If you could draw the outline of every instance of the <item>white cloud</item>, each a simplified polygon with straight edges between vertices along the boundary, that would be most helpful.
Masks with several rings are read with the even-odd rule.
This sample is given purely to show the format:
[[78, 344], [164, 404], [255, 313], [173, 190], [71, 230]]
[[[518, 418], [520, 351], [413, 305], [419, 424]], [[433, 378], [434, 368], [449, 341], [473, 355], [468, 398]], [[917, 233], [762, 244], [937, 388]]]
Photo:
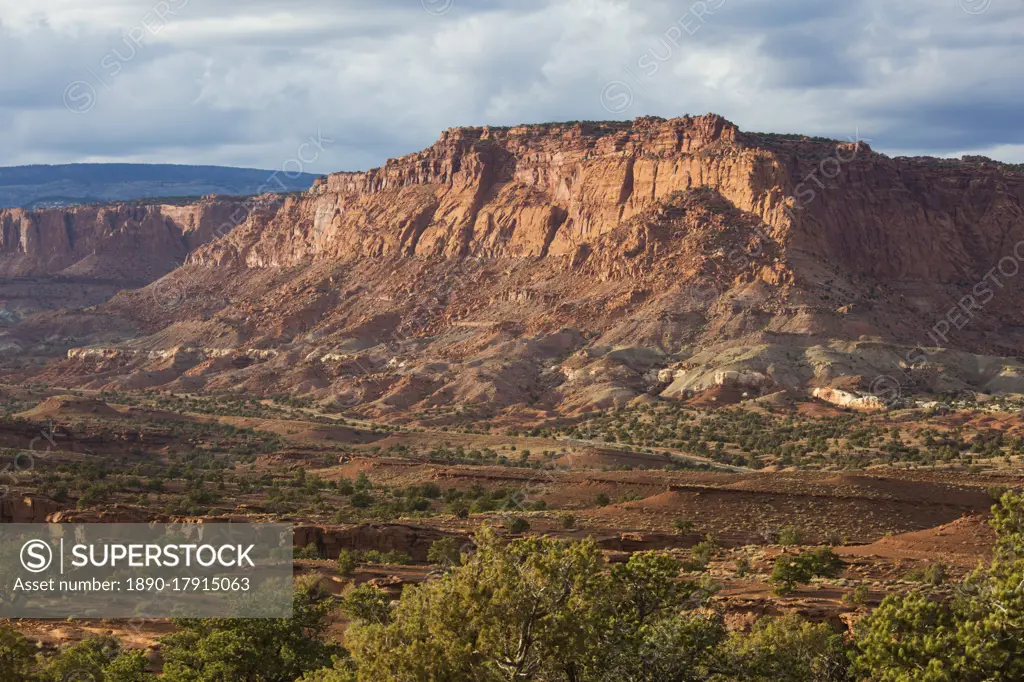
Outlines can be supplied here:
[[[769, 130], [846, 137], [858, 130], [879, 150], [943, 154], [978, 153], [1020, 161], [1024, 132], [1017, 119], [1024, 103], [1024, 2], [993, 0], [985, 13], [970, 15], [955, 2], [866, 0], [824, 4], [818, 0], [707, 0], [703, 3], [606, 0], [456, 0], [448, 13], [433, 16], [416, 0], [310, 0], [300, 3], [277, 0], [165, 0], [178, 13], [154, 25], [152, 17], [161, 4], [152, 0], [0, 0], [0, 56], [8, 66], [0, 77], [0, 164], [127, 160], [276, 167], [316, 130], [336, 140], [309, 170], [316, 172], [369, 167], [428, 145], [448, 126], [614, 117], [602, 106], [601, 93], [608, 81], [622, 80], [632, 87], [634, 102], [614, 118], [717, 111], [748, 130]], [[78, 80], [94, 90], [94, 106], [83, 114], [65, 109], [65, 89]], [[668, 57], [651, 76], [641, 58], [653, 54]], [[138, 33], [144, 22], [159, 31]], [[708, 5], [716, 11], [694, 20]]]

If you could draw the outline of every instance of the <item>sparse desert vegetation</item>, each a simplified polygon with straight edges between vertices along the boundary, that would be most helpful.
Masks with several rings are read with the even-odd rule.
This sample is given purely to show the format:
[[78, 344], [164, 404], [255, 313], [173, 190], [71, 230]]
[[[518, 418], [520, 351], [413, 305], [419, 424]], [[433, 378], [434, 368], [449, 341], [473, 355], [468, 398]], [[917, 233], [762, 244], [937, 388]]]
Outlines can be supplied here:
[[[445, 430], [422, 424], [392, 425], [320, 410], [310, 402], [180, 396], [150, 391], [62, 394], [37, 387], [7, 389], [7, 402], [26, 408], [0, 421], [3, 463], [13, 462], [38, 432], [48, 432], [54, 443], [30, 465], [10, 470], [16, 494], [2, 507], [8, 521], [33, 513], [16, 500], [33, 499], [33, 508], [74, 522], [102, 518], [130, 521], [192, 517], [296, 522], [316, 530], [296, 540], [300, 612], [319, 613], [302, 632], [280, 630], [312, 653], [304, 660], [272, 662], [280, 681], [402, 679], [400, 670], [441, 668], [497, 679], [516, 673], [537, 680], [602, 679], [595, 670], [637, 670], [637, 656], [653, 663], [648, 680], [671, 679], [685, 669], [706, 680], [787, 679], [873, 680], [927, 658], [927, 651], [894, 652], [879, 634], [884, 628], [946, 622], [942, 636], [964, 653], [948, 679], [966, 679], [1006, 655], [970, 640], [982, 607], [967, 604], [1013, 574], [1007, 566], [1024, 478], [1017, 470], [1018, 427], [1007, 405], [961, 405], [952, 411], [897, 410], [882, 414], [846, 413], [802, 400], [765, 410], [754, 404], [702, 407], [682, 401], [593, 413], [559, 427]], [[4, 630], [11, 679], [48, 681], [70, 661], [87, 660], [97, 680], [147, 680], [158, 641], [163, 679], [190, 680], [216, 662], [220, 648], [202, 650], [208, 638], [243, 638], [256, 623], [170, 623], [124, 643], [122, 626], [113, 620], [102, 637], [88, 621], [73, 622], [58, 632], [40, 620]], [[513, 656], [507, 644], [518, 628], [529, 628], [529, 598], [568, 566], [575, 583], [559, 601], [534, 605], [551, 616], [528, 651]], [[480, 571], [505, 576], [508, 601], [457, 605], [454, 599], [489, 590]], [[558, 642], [576, 641], [573, 627], [595, 632], [601, 647], [579, 644], [555, 656]], [[465, 638], [488, 637], [489, 645], [468, 658], [459, 654]], [[470, 624], [445, 617], [484, 607]], [[924, 643], [934, 634], [907, 630], [906, 636]], [[921, 460], [920, 454], [947, 451], [955, 456]], [[23, 636], [48, 646], [26, 648]]]
[[[1006, 493], [992, 511], [997, 550], [991, 563], [959, 581], [954, 595], [929, 592], [927, 587], [889, 595], [846, 638], [826, 623], [815, 623], [795, 614], [759, 617], [747, 631], [728, 630], [722, 605], [714, 597], [722, 588], [702, 561], [686, 566], [668, 552], [635, 552], [625, 562], [609, 564], [593, 540], [573, 541], [534, 537], [508, 540], [486, 524], [474, 533], [473, 552], [461, 555], [451, 542], [434, 543], [428, 559], [445, 571], [434, 579], [405, 588], [398, 598], [367, 582], [337, 598], [325, 589], [314, 572], [296, 590], [293, 619], [270, 620], [195, 619], [175, 621], [175, 631], [160, 638], [163, 672], [160, 679], [183, 682], [211, 679], [211, 670], [236, 680], [400, 682], [411, 679], [529, 679], [547, 682], [622, 679], [661, 682], [665, 680], [823, 680], [827, 682], [921, 679], [922, 669], [934, 680], [1017, 679], [1024, 650], [1016, 626], [1024, 611], [1018, 592], [1024, 543], [1024, 496]], [[0, 624], [0, 675], [15, 682], [56, 682], [80, 671], [105, 682], [141, 682], [154, 678], [141, 651], [126, 649], [115, 636], [92, 637], [43, 655], [16, 629]], [[780, 595], [814, 579], [838, 577], [846, 565], [829, 547], [777, 557], [771, 579]], [[336, 613], [345, 621], [344, 647], [328, 636]], [[351, 577], [360, 560], [345, 552], [338, 561], [343, 576]], [[847, 600], [859, 608], [869, 597], [860, 585]]]

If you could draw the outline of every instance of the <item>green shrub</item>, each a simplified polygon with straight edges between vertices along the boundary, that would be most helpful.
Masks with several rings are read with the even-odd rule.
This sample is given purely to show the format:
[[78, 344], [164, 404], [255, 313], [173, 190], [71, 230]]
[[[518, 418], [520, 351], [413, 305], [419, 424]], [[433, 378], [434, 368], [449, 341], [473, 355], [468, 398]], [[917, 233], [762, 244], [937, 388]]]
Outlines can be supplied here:
[[311, 543], [298, 548], [294, 553], [294, 558], [308, 560], [319, 560], [321, 556], [320, 550], [317, 545]]
[[361, 562], [385, 565], [409, 565], [413, 563], [412, 557], [407, 554], [395, 551], [382, 552], [377, 550], [369, 550], [361, 553]]
[[449, 503], [448, 508], [449, 512], [459, 519], [464, 520], [469, 518], [470, 514], [470, 509], [465, 502], [460, 500]]
[[870, 594], [869, 588], [865, 585], [861, 584], [856, 586], [852, 591], [843, 596], [843, 601], [853, 606], [863, 606], [867, 604]]
[[47, 659], [40, 676], [26, 679], [44, 682], [69, 682], [79, 680], [109, 682], [155, 682], [154, 678], [146, 673], [147, 662], [142, 652], [123, 649], [120, 641], [112, 636], [90, 637], [80, 642], [63, 646], [57, 654]]
[[[303, 582], [296, 586], [292, 618], [272, 619], [175, 619], [175, 633], [159, 639], [164, 662], [162, 682], [212, 682], [232, 680], [293, 681], [308, 672], [330, 667], [344, 652], [341, 646], [329, 639], [326, 635], [336, 603], [317, 582]], [[96, 682], [109, 682], [109, 678], [95, 676]]]
[[354, 574], [359, 564], [359, 557], [357, 553], [351, 550], [346, 549], [342, 549], [339, 553], [336, 563], [338, 572], [342, 577], [351, 578]]
[[906, 578], [912, 581], [933, 586], [938, 586], [946, 583], [948, 570], [946, 565], [942, 562], [931, 562], [916, 567], [907, 573]]
[[780, 617], [764, 617], [759, 620], [748, 634], [733, 633], [726, 645], [722, 663], [733, 673], [727, 679], [748, 682], [846, 682], [848, 663], [846, 650], [842, 636], [825, 623], [812, 624], [794, 614]]
[[451, 566], [458, 565], [461, 559], [459, 542], [454, 538], [443, 538], [433, 542], [428, 552], [427, 560], [431, 563], [446, 566]]
[[476, 533], [477, 552], [442, 578], [405, 589], [388, 625], [354, 624], [345, 634], [361, 680], [396, 682], [408, 680], [627, 680], [634, 682], [712, 679], [717, 645], [725, 639], [725, 630], [718, 616], [688, 608], [695, 586], [679, 580], [679, 565], [669, 557], [637, 552], [628, 562], [608, 568], [594, 542], [569, 543], [550, 538], [532, 537], [505, 542], [488, 528]]
[[36, 648], [25, 637], [8, 625], [0, 625], [0, 679], [12, 682], [32, 682], [37, 679], [33, 673], [36, 667]]
[[507, 523], [508, 530], [513, 533], [524, 533], [529, 531], [531, 527], [528, 521], [521, 517], [515, 517]]
[[694, 525], [693, 521], [687, 520], [676, 520], [673, 524], [676, 531], [681, 534], [687, 534], [693, 531]]
[[352, 494], [350, 498], [350, 502], [353, 507], [363, 509], [370, 507], [373, 503], [373, 496], [364, 490], [358, 490]]
[[716, 556], [719, 550], [719, 546], [712, 536], [709, 534], [700, 542], [691, 549], [690, 557], [683, 565], [684, 569], [688, 571], [699, 571], [705, 569], [710, 561]]
[[342, 610], [351, 618], [361, 622], [382, 625], [389, 623], [391, 619], [390, 598], [384, 591], [370, 585], [364, 584], [354, 589], [345, 596], [341, 603]]
[[776, 594], [783, 595], [790, 594], [798, 584], [805, 584], [815, 577], [834, 577], [841, 572], [843, 564], [840, 558], [829, 548], [810, 550], [797, 555], [784, 554], [776, 558], [770, 580], [774, 587]]
[[994, 500], [998, 502], [1002, 497], [1009, 489], [1004, 486], [989, 486], [986, 490], [990, 497]]
[[780, 544], [784, 546], [797, 546], [803, 543], [803, 535], [802, 531], [799, 527], [790, 525], [781, 529], [778, 536]]

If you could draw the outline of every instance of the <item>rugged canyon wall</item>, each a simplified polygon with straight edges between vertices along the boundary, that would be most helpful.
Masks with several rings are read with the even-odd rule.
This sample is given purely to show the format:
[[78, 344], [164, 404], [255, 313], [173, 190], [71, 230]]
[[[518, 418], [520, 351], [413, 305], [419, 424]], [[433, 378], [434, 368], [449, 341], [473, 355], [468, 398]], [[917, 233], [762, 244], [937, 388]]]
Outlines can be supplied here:
[[[551, 409], [583, 409], [621, 404], [644, 394], [678, 395], [753, 377], [740, 391], [833, 389], [853, 394], [894, 371], [924, 392], [966, 388], [1024, 391], [1024, 370], [1008, 357], [1024, 352], [1024, 289], [1016, 273], [1024, 253], [1024, 175], [1016, 168], [984, 160], [893, 159], [873, 152], [867, 144], [744, 132], [721, 117], [712, 116], [448, 130], [434, 146], [365, 173], [337, 173], [263, 211], [245, 211], [237, 228], [189, 251], [186, 265], [145, 290], [123, 293], [76, 323], [109, 328], [108, 320], [129, 321], [137, 331], [122, 343], [80, 343], [46, 377], [97, 387], [291, 391], [385, 412], [448, 404], [535, 405]], [[173, 289], [172, 306], [153, 306], [157, 285]], [[955, 350], [944, 354], [909, 353], [921, 343]], [[975, 286], [1001, 266], [987, 296]]]
[[34, 210], [0, 209], [0, 278], [61, 276], [147, 283], [183, 263], [190, 252], [214, 238], [223, 224], [230, 223], [232, 213], [242, 204], [242, 200], [210, 197], [191, 204], [175, 205], [123, 203]]
[[340, 259], [362, 256], [480, 257], [484, 258], [566, 256], [673, 194], [700, 186], [713, 188], [742, 210], [752, 212], [781, 235], [791, 225], [785, 209], [789, 177], [769, 152], [744, 145], [738, 128], [719, 116], [672, 120], [640, 119], [631, 123], [592, 123], [508, 128], [454, 129], [445, 132], [438, 143], [423, 152], [389, 161], [385, 167], [368, 172], [334, 174], [316, 184], [304, 197], [288, 200], [278, 215], [268, 222], [256, 221], [192, 257], [195, 263], [243, 263], [252, 267], [293, 265], [311, 258]]
[[1024, 174], [1021, 169], [988, 161], [963, 161], [928, 158], [892, 158], [863, 149], [856, 153], [818, 145], [762, 139], [795, 181], [791, 212], [796, 226], [789, 241], [789, 247], [843, 265], [854, 273], [892, 283], [921, 282], [962, 283], [979, 281], [1001, 258], [1013, 254], [1014, 245], [1024, 237]]
[[259, 208], [265, 211], [267, 203], [276, 207], [276, 199], [268, 196], [252, 203], [240, 198], [207, 197], [193, 203], [167, 204], [136, 202], [78, 206], [33, 210], [0, 208], [0, 303], [8, 322], [42, 310], [85, 307], [104, 302], [121, 290], [142, 287], [162, 277], [181, 265], [193, 250], [224, 234]]
[[[743, 132], [718, 115], [694, 117], [448, 130], [434, 146], [364, 173], [339, 173], [319, 181], [305, 196], [288, 199], [277, 213], [256, 216], [229, 236], [196, 251], [189, 262], [200, 266], [289, 267], [316, 261], [339, 262], [362, 258], [544, 258], [597, 267], [599, 277], [635, 276], [638, 251], [649, 255], [642, 267], [663, 267], [669, 253], [683, 249], [695, 226], [671, 240], [650, 238], [660, 232], [646, 215], [682, 192], [710, 191], [749, 219], [760, 221], [727, 242], [704, 239], [700, 245], [711, 265], [692, 267], [688, 273], [714, 277], [713, 287], [720, 291], [734, 283], [722, 277], [761, 280], [770, 285], [795, 284], [814, 295], [827, 287], [824, 312], [807, 308], [812, 317], [851, 304], [844, 314], [885, 302], [890, 323], [844, 321], [835, 335], [856, 338], [866, 334], [904, 343], [916, 344], [962, 299], [972, 319], [986, 306], [990, 315], [952, 342], [948, 334], [936, 344], [992, 353], [1005, 352], [1008, 346], [979, 340], [978, 333], [1024, 326], [1016, 261], [1024, 256], [1024, 221], [1024, 172], [986, 160], [893, 159], [874, 152], [864, 143]], [[973, 289], [1002, 261], [1004, 277], [975, 294]], [[776, 257], [743, 275], [749, 252], [761, 256], [770, 251]], [[824, 321], [811, 326], [828, 335], [836, 325]]]
[[873, 152], [867, 144], [745, 133], [721, 117], [712, 115], [668, 120], [646, 118], [624, 123], [589, 123], [448, 130], [434, 146], [367, 173], [337, 173], [317, 183], [304, 197], [289, 200], [271, 220], [253, 220], [243, 229], [194, 255], [194, 263], [238, 263], [253, 267], [292, 265], [313, 258], [335, 260], [363, 256], [525, 257], [566, 256], [676, 193], [701, 187], [713, 189], [739, 209], [761, 218], [767, 235], [789, 248], [843, 265], [856, 274], [894, 281], [956, 282], [981, 276], [1024, 236], [1024, 174], [993, 163], [946, 162], [934, 159], [893, 159]]

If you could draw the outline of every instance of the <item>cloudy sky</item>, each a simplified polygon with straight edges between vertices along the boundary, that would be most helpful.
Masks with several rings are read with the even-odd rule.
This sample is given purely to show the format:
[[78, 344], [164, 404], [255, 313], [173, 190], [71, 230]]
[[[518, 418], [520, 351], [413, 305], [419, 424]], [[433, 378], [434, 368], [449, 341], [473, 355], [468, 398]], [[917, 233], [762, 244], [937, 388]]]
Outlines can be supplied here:
[[0, 165], [102, 161], [204, 163], [279, 169], [311, 136], [324, 150], [308, 145], [302, 149], [308, 172], [364, 169], [431, 144], [445, 127], [718, 112], [745, 129], [867, 139], [876, 150], [893, 154], [982, 155], [1024, 163], [1024, 0], [538, 0], [4, 0], [0, 2]]

